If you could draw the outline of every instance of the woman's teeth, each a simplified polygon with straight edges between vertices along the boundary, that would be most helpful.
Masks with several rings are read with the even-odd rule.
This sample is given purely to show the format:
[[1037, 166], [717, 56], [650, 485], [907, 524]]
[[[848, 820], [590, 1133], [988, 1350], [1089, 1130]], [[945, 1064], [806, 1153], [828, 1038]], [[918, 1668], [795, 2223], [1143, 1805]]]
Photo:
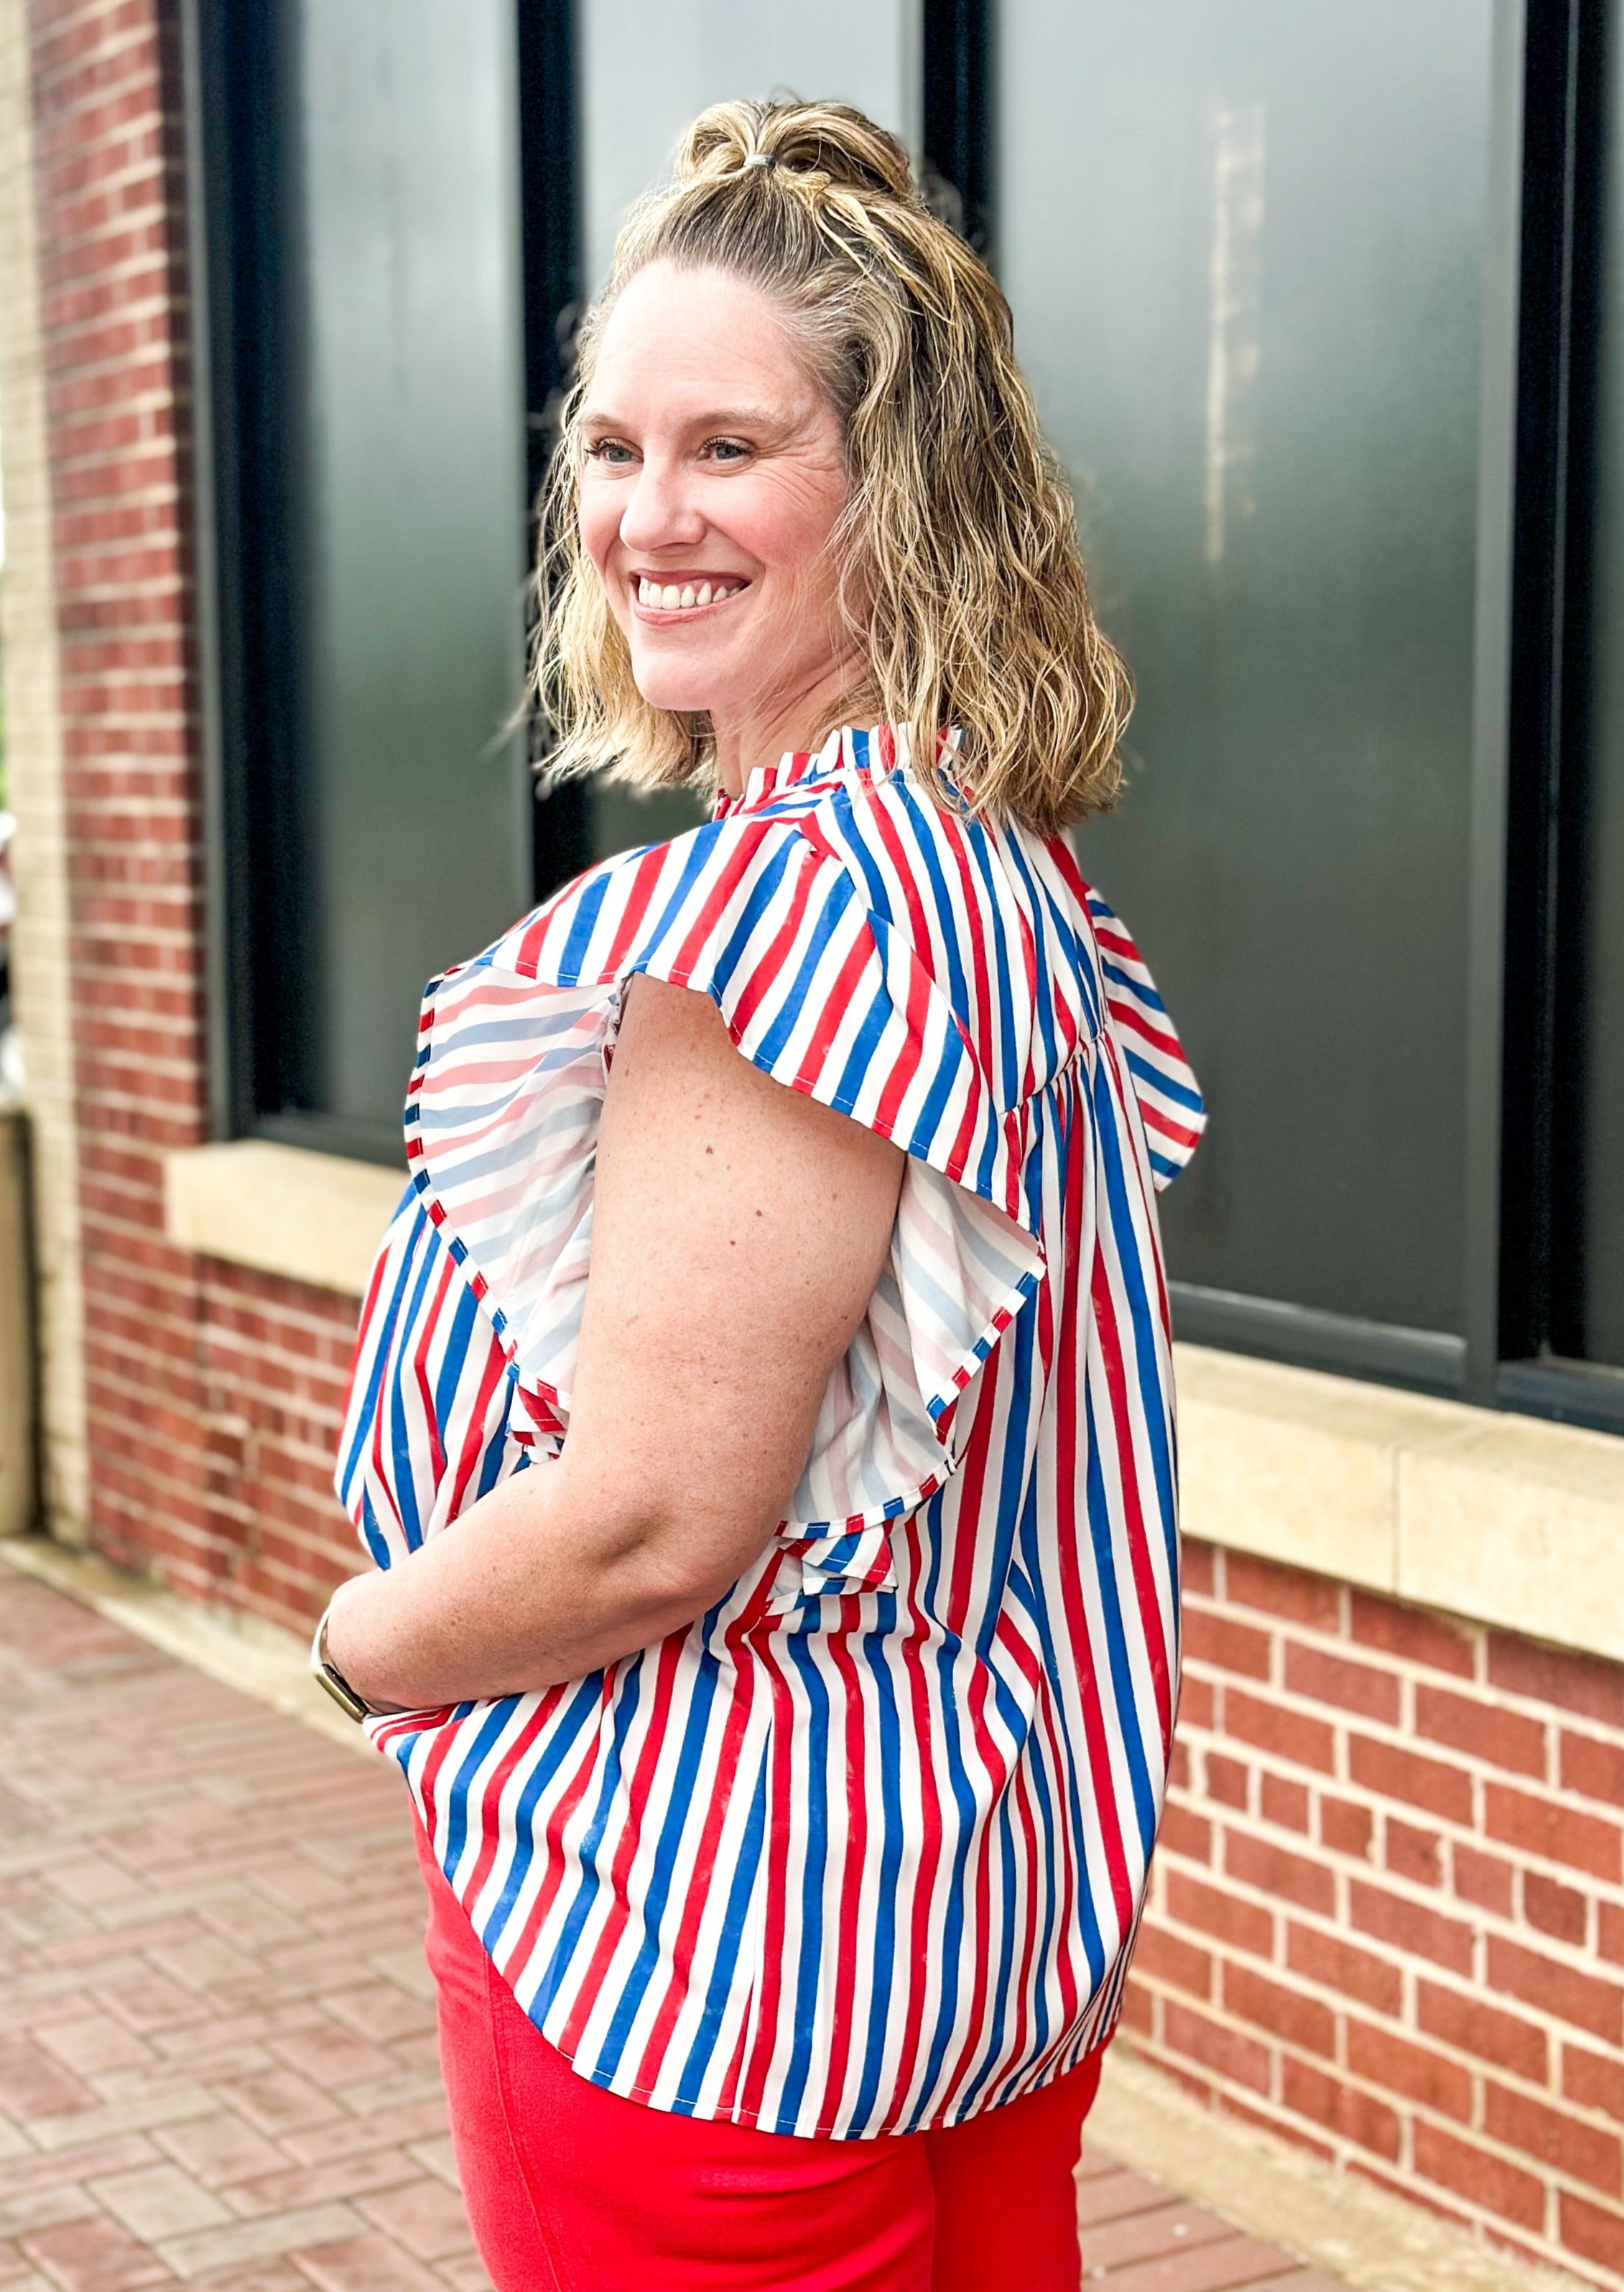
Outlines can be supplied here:
[[660, 584], [639, 576], [637, 583], [637, 601], [645, 608], [667, 611], [687, 609], [721, 601], [736, 593], [748, 584], [742, 581], [731, 583], [706, 581], [697, 585]]

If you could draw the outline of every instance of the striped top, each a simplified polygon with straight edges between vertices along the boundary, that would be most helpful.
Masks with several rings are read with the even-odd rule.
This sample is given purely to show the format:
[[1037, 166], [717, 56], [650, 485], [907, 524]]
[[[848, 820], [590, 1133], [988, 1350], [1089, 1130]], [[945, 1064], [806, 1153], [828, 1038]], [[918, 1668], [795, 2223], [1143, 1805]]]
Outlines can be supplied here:
[[1153, 1193], [1192, 1152], [1201, 1104], [1154, 985], [1121, 924], [1083, 883], [1066, 843], [930, 804], [891, 734], [850, 732], [761, 772], [705, 827], [601, 864], [427, 991], [406, 1119], [411, 1185], [383, 1244], [364, 1305], [336, 1485], [376, 1562], [387, 1568], [515, 1470], [545, 1466], [565, 1441], [591, 1238], [594, 1141], [625, 982], [641, 972], [707, 993], [756, 1068], [894, 1140], [908, 1154], [890, 1255], [864, 1323], [829, 1382], [804, 1473], [773, 1543], [714, 1609], [660, 1644], [545, 1691], [374, 1720], [369, 1732], [400, 1763], [445, 1875], [522, 2008], [582, 2075], [653, 2107], [801, 2135], [864, 2137], [955, 2123], [1067, 2072], [1113, 2028], [1163, 1797], [1176, 1683], [1177, 1570], [1170, 1346]]

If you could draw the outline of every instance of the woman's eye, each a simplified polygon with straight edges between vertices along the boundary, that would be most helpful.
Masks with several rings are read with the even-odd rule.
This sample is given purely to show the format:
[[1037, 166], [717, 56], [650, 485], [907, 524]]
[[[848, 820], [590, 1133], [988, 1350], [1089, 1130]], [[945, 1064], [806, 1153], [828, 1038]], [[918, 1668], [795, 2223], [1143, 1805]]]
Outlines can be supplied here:
[[749, 447], [742, 441], [732, 440], [715, 440], [711, 441], [706, 450], [715, 460], [731, 463], [747, 458], [750, 451]]
[[632, 449], [621, 441], [607, 439], [587, 442], [585, 449], [586, 459], [616, 466], [623, 466], [633, 459]]

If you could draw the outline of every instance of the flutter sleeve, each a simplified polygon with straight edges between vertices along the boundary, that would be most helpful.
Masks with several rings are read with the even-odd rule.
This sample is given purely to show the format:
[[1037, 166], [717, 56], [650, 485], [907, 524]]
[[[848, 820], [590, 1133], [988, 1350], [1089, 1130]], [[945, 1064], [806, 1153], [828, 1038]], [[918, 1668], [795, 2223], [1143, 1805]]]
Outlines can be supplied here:
[[708, 996], [739, 1053], [762, 1072], [893, 1141], [908, 1157], [889, 1257], [862, 1325], [827, 1386], [811, 1449], [778, 1538], [784, 1550], [772, 1604], [782, 1609], [822, 1594], [883, 1589], [894, 1582], [887, 1531], [940, 1488], [956, 1467], [955, 1402], [1041, 1279], [1045, 1256], [1022, 1188], [1025, 1110], [1002, 1107], [962, 1024], [906, 934], [870, 910], [849, 869], [782, 818], [725, 819], [592, 872], [478, 958], [433, 981], [426, 997], [407, 1119], [413, 1183], [491, 1317], [532, 1418], [560, 1444], [566, 1436], [590, 1253], [595, 1139], [623, 998], [630, 979], [643, 973]]

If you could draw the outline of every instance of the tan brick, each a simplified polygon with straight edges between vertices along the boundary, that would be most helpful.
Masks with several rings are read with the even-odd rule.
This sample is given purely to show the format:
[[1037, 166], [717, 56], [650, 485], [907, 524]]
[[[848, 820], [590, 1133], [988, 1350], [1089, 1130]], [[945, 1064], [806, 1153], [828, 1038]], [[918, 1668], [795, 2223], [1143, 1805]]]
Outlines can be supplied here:
[[461, 2196], [438, 2182], [411, 2181], [383, 2192], [358, 2198], [356, 2207], [384, 2233], [424, 2262], [439, 2261], [469, 2247], [472, 2239]]
[[372, 2234], [330, 2244], [303, 2257], [303, 2271], [319, 2292], [444, 2292], [440, 2279], [381, 2235]]
[[171, 2281], [171, 2272], [151, 2250], [104, 2215], [96, 2215], [26, 2235], [18, 2240], [20, 2250], [45, 2271], [62, 2292], [138, 2292], [138, 2288]]
[[361, 2225], [357, 2215], [345, 2204], [327, 2204], [203, 2230], [164, 2240], [157, 2248], [160, 2258], [174, 2273], [186, 2279], [214, 2273], [232, 2266], [296, 2252], [302, 2256], [356, 2233]]
[[150, 2048], [109, 2014], [62, 2023], [45, 2024], [37, 2029], [38, 2041], [82, 2078], [104, 2076], [112, 2071], [147, 2065], [154, 2058]]
[[91, 2183], [92, 2193], [134, 2235], [145, 2243], [224, 2223], [231, 2217], [226, 2207], [174, 2164], [158, 2164]]
[[153, 2135], [154, 2140], [206, 2187], [217, 2188], [284, 2169], [287, 2161], [283, 2151], [226, 2110], [216, 2110], [208, 2116], [163, 2128]]

